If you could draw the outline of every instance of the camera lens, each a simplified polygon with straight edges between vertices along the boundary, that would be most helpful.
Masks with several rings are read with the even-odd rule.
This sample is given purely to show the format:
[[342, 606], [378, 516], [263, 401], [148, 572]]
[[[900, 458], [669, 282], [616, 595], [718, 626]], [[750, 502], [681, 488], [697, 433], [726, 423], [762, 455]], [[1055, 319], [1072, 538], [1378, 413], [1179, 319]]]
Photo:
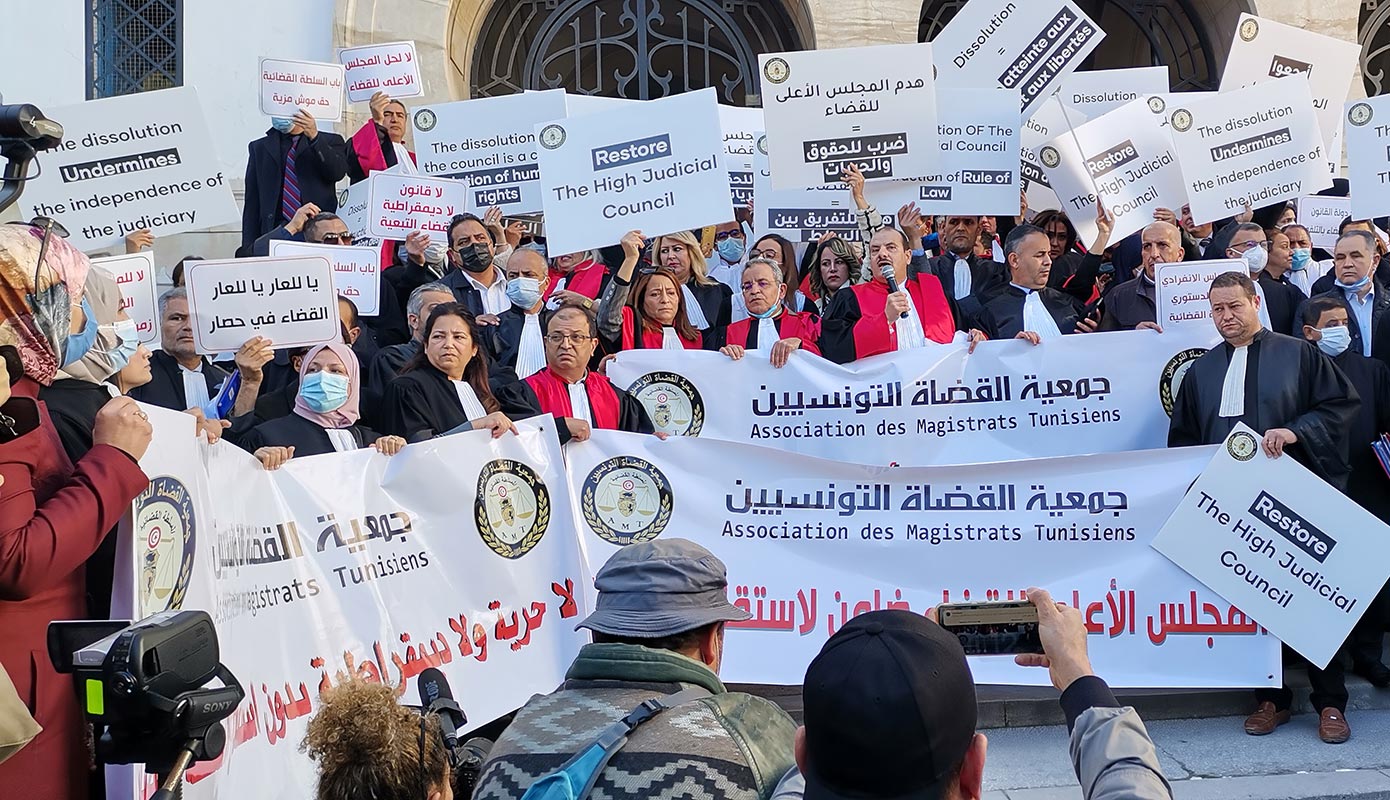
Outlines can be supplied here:
[[134, 693], [137, 687], [137, 681], [129, 672], [121, 672], [114, 676], [112, 680], [112, 686], [113, 690], [119, 693], [128, 695]]

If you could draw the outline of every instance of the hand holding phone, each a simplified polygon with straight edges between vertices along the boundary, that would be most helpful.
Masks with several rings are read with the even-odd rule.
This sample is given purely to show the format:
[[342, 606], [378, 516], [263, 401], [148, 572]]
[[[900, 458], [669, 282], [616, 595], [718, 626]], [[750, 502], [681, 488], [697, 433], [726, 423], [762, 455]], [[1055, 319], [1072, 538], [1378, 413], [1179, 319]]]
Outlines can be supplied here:
[[943, 604], [936, 609], [938, 623], [949, 633], [956, 636], [967, 656], [1034, 654], [1040, 656], [1044, 653], [1043, 644], [1039, 634], [1039, 616], [1037, 607], [1027, 600], [993, 602]]

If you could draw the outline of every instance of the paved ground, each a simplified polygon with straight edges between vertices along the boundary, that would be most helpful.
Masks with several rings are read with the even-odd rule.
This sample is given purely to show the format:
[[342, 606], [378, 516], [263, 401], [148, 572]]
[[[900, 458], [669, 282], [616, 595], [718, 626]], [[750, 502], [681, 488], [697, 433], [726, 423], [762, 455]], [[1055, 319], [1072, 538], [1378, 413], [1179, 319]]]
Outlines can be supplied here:
[[[1243, 734], [1241, 717], [1155, 721], [1148, 726], [1178, 800], [1273, 800], [1280, 798], [1390, 798], [1390, 711], [1361, 711], [1349, 715], [1354, 737], [1343, 745], [1324, 745], [1316, 736], [1317, 717], [1303, 713], [1268, 737], [1251, 737]], [[1068, 757], [1065, 727], [1039, 727], [986, 730], [990, 742], [986, 766], [986, 799], [991, 800], [1068, 800], [1081, 796]]]

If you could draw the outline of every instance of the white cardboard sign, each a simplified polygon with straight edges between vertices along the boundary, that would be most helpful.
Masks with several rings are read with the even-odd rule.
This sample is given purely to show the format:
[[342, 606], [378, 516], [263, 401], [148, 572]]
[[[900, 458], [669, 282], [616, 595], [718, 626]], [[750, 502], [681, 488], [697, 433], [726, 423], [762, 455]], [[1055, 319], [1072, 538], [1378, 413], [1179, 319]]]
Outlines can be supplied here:
[[935, 38], [934, 61], [941, 86], [977, 87], [990, 86], [1021, 90], [1021, 107], [1025, 118], [1055, 92], [1059, 81], [1072, 73], [1105, 37], [1104, 31], [1071, 0], [970, 0]]
[[1069, 111], [1079, 111], [1090, 119], [1101, 116], [1146, 95], [1166, 93], [1169, 88], [1168, 68], [1164, 66], [1130, 68], [1074, 72], [1062, 81], [1058, 96]]
[[730, 217], [729, 179], [721, 161], [724, 149], [714, 89], [706, 89], [536, 126], [548, 249], [555, 253], [570, 253], [611, 245], [632, 229], [655, 235], [727, 222]]
[[370, 246], [375, 247], [380, 245], [380, 239], [369, 235], [367, 231], [370, 208], [370, 181], [360, 181], [345, 188], [338, 193], [338, 215], [348, 227], [353, 236], [355, 246]]
[[322, 256], [290, 258], [250, 258], [190, 262], [185, 268], [185, 282], [197, 353], [209, 354], [234, 351], [254, 336], [268, 337], [278, 349], [318, 344], [339, 339], [341, 334], [331, 263]]
[[1160, 264], [1155, 267], [1155, 293], [1156, 321], [1165, 332], [1181, 327], [1192, 326], [1214, 331], [1210, 318], [1210, 302], [1208, 296], [1212, 281], [1219, 275], [1229, 272], [1245, 275], [1249, 274], [1244, 261], [1239, 259], [1212, 259], [1192, 262]]
[[1068, 131], [1069, 126], [1079, 126], [1088, 120], [1082, 113], [1065, 109], [1059, 102], [1049, 102], [1038, 106], [1035, 112], [1022, 123], [1020, 142], [1020, 174], [1025, 190], [1028, 208], [1034, 212], [1062, 208], [1060, 199], [1054, 190], [1039, 157], [1039, 150], [1044, 143]]
[[344, 67], [348, 101], [354, 103], [367, 101], [379, 90], [394, 98], [422, 96], [423, 88], [414, 41], [399, 41], [341, 49], [339, 58]]
[[335, 294], [348, 298], [357, 308], [359, 314], [365, 316], [377, 316], [380, 310], [380, 252], [376, 247], [350, 246], [307, 243], [288, 240], [272, 240], [269, 245], [269, 256], [276, 258], [307, 257], [322, 257], [328, 259], [332, 266], [332, 280]]
[[49, 216], [66, 227], [79, 250], [90, 251], [118, 246], [129, 233], [148, 228], [158, 238], [240, 221], [240, 214], [217, 155], [195, 90], [191, 86], [107, 98], [48, 110], [65, 127], [63, 144], [40, 154], [41, 174], [27, 181], [23, 201], [24, 217]]
[[1342, 221], [1350, 214], [1354, 203], [1354, 199], [1342, 197], [1314, 195], [1300, 198], [1297, 203], [1297, 222], [1307, 228], [1313, 247], [1332, 251], [1339, 236], [1339, 231]]
[[849, 162], [859, 164], [866, 180], [921, 176], [934, 172], [938, 138], [931, 44], [924, 43], [767, 54], [759, 56], [763, 90], [762, 99], [774, 188], [800, 188], [840, 182], [842, 171]]
[[729, 176], [730, 195], [734, 210], [742, 209], [754, 200], [754, 162], [755, 144], [764, 126], [762, 109], [758, 108], [742, 108], [720, 104], [719, 109], [720, 120], [724, 143], [724, 164]]
[[1255, 208], [1321, 191], [1332, 183], [1325, 167], [1326, 154], [1306, 79], [1297, 76], [1234, 90], [1171, 107], [1169, 118], [1175, 149], [1186, 181], [1192, 215], [1199, 224], [1239, 214], [1247, 206]]
[[383, 172], [376, 172], [369, 178], [369, 199], [367, 229], [369, 235], [382, 239], [403, 240], [410, 232], [421, 231], [427, 234], [432, 241], [445, 241], [450, 220], [455, 214], [464, 211], [468, 186], [465, 182], [451, 179]]
[[1287, 455], [1271, 460], [1262, 451], [1260, 434], [1239, 423], [1151, 543], [1153, 547], [1320, 668], [1325, 668], [1390, 575], [1390, 567], [1382, 556], [1390, 528]]
[[1390, 94], [1348, 103], [1345, 108], [1346, 132], [1347, 176], [1350, 184], [1351, 212], [1356, 219], [1370, 219], [1390, 212]]
[[157, 286], [154, 257], [150, 251], [142, 251], [137, 253], [92, 259], [92, 264], [111, 272], [121, 291], [121, 307], [136, 324], [140, 342], [149, 343], [159, 338], [157, 307]]
[[298, 110], [303, 110], [316, 120], [338, 121], [342, 119], [345, 72], [343, 65], [327, 63], [267, 58], [260, 58], [260, 111], [268, 116], [289, 118]]

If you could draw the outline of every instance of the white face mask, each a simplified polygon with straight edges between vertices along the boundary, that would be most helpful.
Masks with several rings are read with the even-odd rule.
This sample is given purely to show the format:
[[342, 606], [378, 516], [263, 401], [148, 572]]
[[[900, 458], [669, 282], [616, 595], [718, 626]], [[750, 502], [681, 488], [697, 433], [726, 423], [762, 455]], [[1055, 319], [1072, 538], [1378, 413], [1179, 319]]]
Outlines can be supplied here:
[[447, 247], [444, 243], [438, 242], [431, 242], [424, 248], [424, 258], [427, 263], [435, 264], [443, 262], [447, 253]]
[[1329, 356], [1336, 357], [1348, 349], [1351, 341], [1350, 328], [1346, 326], [1336, 326], [1318, 329], [1321, 336], [1317, 343], [1320, 349]]
[[1263, 246], [1256, 245], [1244, 251], [1242, 258], [1245, 262], [1249, 272], [1253, 275], [1263, 270], [1268, 262], [1268, 253]]

